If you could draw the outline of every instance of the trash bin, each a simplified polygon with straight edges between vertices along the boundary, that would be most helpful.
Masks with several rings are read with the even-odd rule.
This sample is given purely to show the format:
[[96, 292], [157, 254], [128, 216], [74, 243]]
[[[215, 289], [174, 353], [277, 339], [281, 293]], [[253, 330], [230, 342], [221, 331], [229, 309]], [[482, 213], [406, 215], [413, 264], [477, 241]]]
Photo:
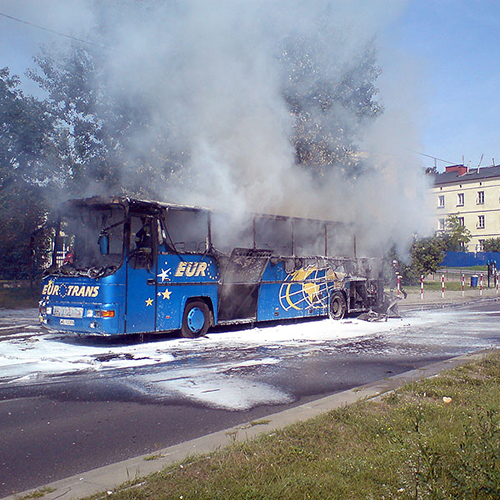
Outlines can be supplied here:
[[478, 285], [478, 279], [479, 279], [478, 275], [472, 275], [471, 278], [471, 287], [476, 288]]

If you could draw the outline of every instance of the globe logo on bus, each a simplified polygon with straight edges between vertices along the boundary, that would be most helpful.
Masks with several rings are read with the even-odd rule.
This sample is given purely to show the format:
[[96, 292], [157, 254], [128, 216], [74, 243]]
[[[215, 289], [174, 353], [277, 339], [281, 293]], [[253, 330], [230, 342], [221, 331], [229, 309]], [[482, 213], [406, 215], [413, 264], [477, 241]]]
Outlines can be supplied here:
[[286, 311], [291, 309], [302, 310], [306, 308], [324, 308], [328, 306], [329, 289], [333, 280], [338, 279], [337, 275], [329, 269], [313, 267], [301, 268], [290, 274], [280, 288], [279, 298], [281, 307]]

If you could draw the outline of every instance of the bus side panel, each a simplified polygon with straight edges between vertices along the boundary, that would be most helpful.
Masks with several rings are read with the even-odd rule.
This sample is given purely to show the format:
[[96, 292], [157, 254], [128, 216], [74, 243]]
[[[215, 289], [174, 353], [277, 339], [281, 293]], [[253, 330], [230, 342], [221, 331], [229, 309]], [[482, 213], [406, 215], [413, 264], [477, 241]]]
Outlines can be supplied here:
[[198, 255], [170, 255], [159, 255], [157, 280], [157, 331], [164, 331], [181, 329], [184, 307], [189, 299], [201, 298], [211, 303], [215, 325], [217, 321], [217, 287], [219, 275], [216, 260]]
[[257, 321], [263, 321], [324, 316], [328, 314], [328, 308], [310, 304], [308, 300], [307, 292], [305, 291], [306, 283], [286, 283], [282, 284], [262, 283], [260, 290], [257, 315]]
[[157, 331], [166, 331], [180, 329], [182, 325], [182, 319], [185, 306], [189, 299], [200, 299], [209, 303], [213, 307], [214, 321], [216, 321], [217, 288], [216, 284], [192, 285], [175, 285], [167, 287], [158, 287], [157, 324]]
[[260, 288], [257, 313], [257, 321], [266, 321], [284, 319], [288, 319], [304, 317], [305, 311], [299, 308], [291, 307], [286, 300], [286, 286], [284, 289], [282, 284], [270, 283], [263, 283]]
[[290, 272], [286, 272], [285, 265], [282, 261], [275, 264], [270, 263], [264, 273], [259, 296], [258, 311], [257, 317], [258, 321], [262, 321], [322, 316], [327, 314], [328, 308], [329, 286], [325, 278], [325, 270], [320, 270], [313, 266], [293, 268]]

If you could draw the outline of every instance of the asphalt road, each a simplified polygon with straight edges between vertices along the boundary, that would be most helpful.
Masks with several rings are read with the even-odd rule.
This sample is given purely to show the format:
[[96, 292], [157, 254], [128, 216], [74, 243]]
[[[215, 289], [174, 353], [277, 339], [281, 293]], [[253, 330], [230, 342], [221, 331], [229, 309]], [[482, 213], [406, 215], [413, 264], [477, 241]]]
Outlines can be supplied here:
[[500, 304], [489, 302], [472, 306], [406, 314], [403, 319], [374, 324], [352, 321], [336, 323], [329, 320], [242, 330], [223, 330], [198, 340], [156, 338], [143, 345], [130, 338], [112, 342], [93, 339], [78, 339], [39, 333], [33, 314], [3, 313], [0, 320], [0, 387], [0, 497], [32, 488], [97, 467], [149, 452], [209, 433], [263, 417], [298, 404], [457, 355], [498, 345], [500, 341]]

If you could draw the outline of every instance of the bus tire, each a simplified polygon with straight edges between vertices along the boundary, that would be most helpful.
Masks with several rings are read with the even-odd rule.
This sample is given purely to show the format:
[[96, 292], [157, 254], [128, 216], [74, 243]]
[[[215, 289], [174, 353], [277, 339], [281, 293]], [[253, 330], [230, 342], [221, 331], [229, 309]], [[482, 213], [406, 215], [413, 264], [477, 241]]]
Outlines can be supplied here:
[[342, 292], [333, 292], [330, 302], [329, 313], [330, 318], [335, 320], [339, 320], [343, 319], [346, 313], [347, 306], [345, 297]]
[[184, 310], [181, 331], [182, 338], [196, 338], [206, 334], [211, 324], [211, 314], [208, 306], [203, 300], [194, 300], [187, 303]]

